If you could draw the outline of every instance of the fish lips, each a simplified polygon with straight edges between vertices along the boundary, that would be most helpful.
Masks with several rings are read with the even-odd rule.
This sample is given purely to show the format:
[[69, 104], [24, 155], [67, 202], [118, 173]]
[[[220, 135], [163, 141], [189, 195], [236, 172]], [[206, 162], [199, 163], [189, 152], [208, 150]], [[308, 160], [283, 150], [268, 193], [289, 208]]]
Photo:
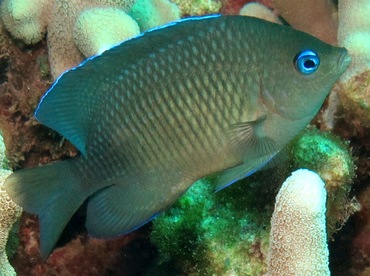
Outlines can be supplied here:
[[343, 73], [345, 72], [351, 63], [352, 59], [347, 49], [345, 48], [340, 48], [342, 51], [338, 60], [337, 66], [342, 72]]

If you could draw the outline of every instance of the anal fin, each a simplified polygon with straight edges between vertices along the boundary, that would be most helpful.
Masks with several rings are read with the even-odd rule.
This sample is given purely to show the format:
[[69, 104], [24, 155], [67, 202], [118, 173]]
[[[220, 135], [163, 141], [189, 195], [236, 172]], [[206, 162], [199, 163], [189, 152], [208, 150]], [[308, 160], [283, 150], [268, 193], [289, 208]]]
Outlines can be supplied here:
[[170, 175], [154, 171], [151, 173], [141, 173], [140, 176], [125, 177], [125, 179], [117, 179], [116, 184], [101, 190], [91, 196], [88, 203], [86, 225], [88, 231], [92, 236], [100, 238], [108, 238], [118, 236], [132, 231], [140, 227], [154, 218], [155, 216], [163, 211], [176, 200], [183, 193], [190, 187], [193, 181], [186, 180]]

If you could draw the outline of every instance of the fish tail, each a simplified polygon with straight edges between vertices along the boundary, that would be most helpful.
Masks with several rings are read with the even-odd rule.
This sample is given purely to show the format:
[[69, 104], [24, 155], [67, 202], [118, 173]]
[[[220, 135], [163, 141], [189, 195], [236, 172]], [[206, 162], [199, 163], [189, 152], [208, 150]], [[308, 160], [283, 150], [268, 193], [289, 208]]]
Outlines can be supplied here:
[[75, 160], [67, 160], [39, 167], [26, 169], [15, 172], [6, 179], [4, 186], [6, 190], [14, 202], [23, 207], [25, 211], [38, 215], [40, 226], [40, 252], [43, 259], [47, 258], [71, 217], [82, 204], [86, 198], [85, 193], [82, 191], [79, 179], [73, 174], [70, 168], [72, 164]]

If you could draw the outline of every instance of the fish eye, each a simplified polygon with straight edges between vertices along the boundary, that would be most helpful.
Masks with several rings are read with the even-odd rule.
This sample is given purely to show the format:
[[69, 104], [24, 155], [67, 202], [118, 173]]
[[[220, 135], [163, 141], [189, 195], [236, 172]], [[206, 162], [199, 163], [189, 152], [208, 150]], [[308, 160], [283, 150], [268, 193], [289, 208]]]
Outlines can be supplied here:
[[314, 51], [310, 50], [305, 50], [300, 52], [294, 57], [294, 61], [295, 67], [301, 74], [308, 75], [314, 73], [318, 68], [320, 64], [320, 59], [318, 55]]

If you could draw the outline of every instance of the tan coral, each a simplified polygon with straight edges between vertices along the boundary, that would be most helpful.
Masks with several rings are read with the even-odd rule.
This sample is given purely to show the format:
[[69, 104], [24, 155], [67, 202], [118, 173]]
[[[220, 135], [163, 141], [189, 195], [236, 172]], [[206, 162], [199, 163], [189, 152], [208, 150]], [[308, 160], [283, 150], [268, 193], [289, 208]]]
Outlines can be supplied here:
[[329, 253], [327, 245], [326, 222], [325, 214], [326, 210], [326, 195], [325, 184], [316, 173], [305, 169], [294, 171], [283, 184], [276, 198], [276, 202], [274, 212], [271, 221], [270, 243], [268, 261], [268, 276], [301, 275], [323, 276], [331, 274], [328, 267], [329, 261]]
[[[125, 10], [129, 8], [129, 5], [124, 5], [124, 1], [107, 1], [98, 0], [92, 1], [82, 0], [55, 0], [55, 3], [48, 29], [48, 40], [49, 60], [51, 69], [51, 73], [55, 78], [65, 71], [79, 64], [84, 58], [81, 52], [75, 44], [73, 34], [74, 24], [76, 21], [78, 16], [83, 10], [98, 7], [123, 7]], [[129, 4], [134, 1], [128, 0]]]
[[177, 5], [173, 3], [168, 0], [137, 0], [129, 14], [137, 21], [142, 31], [145, 31], [149, 29], [163, 25], [169, 22], [175, 21], [180, 19], [180, 10]]
[[123, 11], [128, 12], [136, 1], [137, 0], [95, 0], [96, 3], [107, 7], [118, 7], [123, 9]]
[[370, 128], [370, 70], [369, 70], [352, 78], [344, 84], [341, 85], [341, 88], [338, 94], [343, 108], [347, 117], [363, 127]]
[[81, 1], [71, 0], [62, 0], [56, 2], [51, 16], [51, 20], [48, 29], [48, 49], [50, 66], [53, 77], [55, 78], [64, 71], [75, 66], [83, 60], [83, 55], [74, 44], [72, 31], [74, 26], [74, 22], [76, 19], [78, 14], [83, 8], [83, 6], [78, 4]]
[[80, 13], [74, 26], [74, 40], [77, 46], [84, 55], [88, 57], [97, 54], [99, 54], [122, 41], [140, 34], [140, 30], [138, 24], [127, 14], [123, 10], [116, 8], [109, 7], [107, 8], [98, 8], [86, 9]]
[[129, 5], [133, 4], [134, 0], [123, 1], [105, 0], [95, 0], [91, 1], [83, 0], [54, 0], [56, 1], [53, 9], [50, 23], [48, 29], [48, 39], [49, 59], [51, 68], [51, 72], [54, 77], [55, 78], [65, 71], [79, 64], [84, 58], [81, 52], [75, 44], [73, 34], [74, 25], [79, 15], [83, 10], [95, 7], [119, 7], [126, 11], [132, 6]]
[[347, 82], [350, 78], [367, 70], [370, 70], [370, 49], [369, 45], [370, 41], [370, 1], [366, 0], [358, 0], [354, 1], [350, 0], [338, 0], [339, 18], [338, 41], [339, 45], [347, 48], [352, 58], [352, 63], [345, 73], [341, 76], [341, 82]]
[[193, 16], [198, 15], [211, 14], [218, 13], [221, 7], [221, 1], [217, 0], [171, 0], [171, 1], [179, 6], [181, 13], [182, 16], [186, 16], [189, 15]]
[[326, 129], [333, 129], [335, 122], [336, 114], [341, 103], [344, 108], [346, 120], [352, 120], [351, 124], [358, 124], [362, 127], [370, 128], [370, 73], [370, 31], [370, 0], [338, 0], [338, 19], [339, 23], [338, 30], [338, 45], [346, 48], [351, 56], [352, 61], [349, 67], [341, 76], [340, 81], [342, 85], [333, 91], [330, 96], [327, 110], [324, 114], [324, 121]]
[[15, 271], [11, 266], [8, 260], [5, 249], [8, 238], [8, 234], [16, 220], [21, 216], [22, 209], [11, 200], [7, 193], [3, 188], [3, 184], [7, 176], [11, 175], [11, 171], [4, 170], [0, 170], [0, 210], [1, 208], [0, 217], [0, 275], [8, 275], [6, 276], [16, 275]]
[[[91, 8], [98, 7], [113, 7], [118, 8], [125, 12], [131, 8], [136, 0], [48, 0], [36, 1], [4, 0], [1, 6], [3, 20], [8, 30], [16, 37], [22, 39], [26, 43], [36, 43], [42, 38], [46, 28], [48, 34], [47, 38], [49, 53], [49, 60], [53, 77], [56, 78], [63, 72], [79, 64], [85, 58], [75, 44], [73, 34], [74, 25], [81, 11]], [[116, 23], [112, 19], [106, 28], [108, 28]]]
[[277, 9], [279, 14], [293, 27], [311, 34], [328, 43], [336, 46], [337, 38], [337, 27], [338, 29], [337, 11], [335, 6], [331, 0], [274, 0], [274, 7]]
[[46, 31], [47, 26], [48, 22], [48, 17], [52, 3], [52, 1], [46, 0], [37, 0], [37, 2], [20, 0], [3, 0], [1, 4], [0, 14], [5, 26], [12, 34], [15, 38], [21, 39], [28, 44], [33, 44], [39, 42], [43, 37]]
[[267, 7], [259, 3], [252, 2], [247, 4], [243, 6], [239, 13], [240, 15], [247, 16], [255, 17], [259, 18], [275, 23], [280, 24], [282, 23], [272, 10], [271, 10]]

